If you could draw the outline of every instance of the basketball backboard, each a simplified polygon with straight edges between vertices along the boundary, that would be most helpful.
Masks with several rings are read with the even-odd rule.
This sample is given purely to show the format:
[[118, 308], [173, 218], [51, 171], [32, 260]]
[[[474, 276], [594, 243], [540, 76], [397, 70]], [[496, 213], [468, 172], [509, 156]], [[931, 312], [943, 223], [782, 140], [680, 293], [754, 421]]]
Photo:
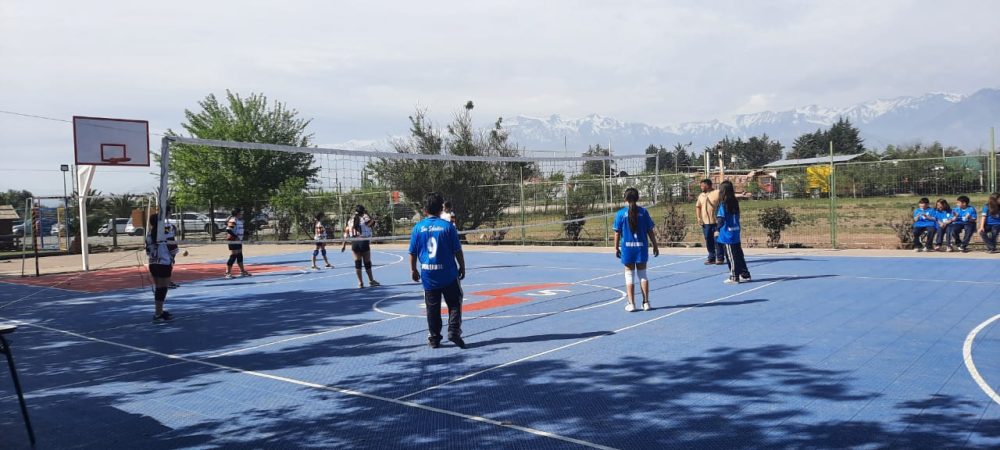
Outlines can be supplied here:
[[76, 162], [79, 165], [109, 165], [132, 166], [150, 166], [148, 121], [74, 116], [73, 121]]

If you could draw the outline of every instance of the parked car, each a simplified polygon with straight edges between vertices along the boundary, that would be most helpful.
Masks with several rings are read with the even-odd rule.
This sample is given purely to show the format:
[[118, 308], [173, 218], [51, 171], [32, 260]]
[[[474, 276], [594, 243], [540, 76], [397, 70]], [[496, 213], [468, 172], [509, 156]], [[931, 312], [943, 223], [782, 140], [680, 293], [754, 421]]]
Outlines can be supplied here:
[[213, 230], [213, 223], [206, 214], [200, 213], [176, 213], [170, 215], [170, 220], [177, 228], [179, 232], [182, 226], [186, 233], [194, 232], [217, 233], [221, 232], [225, 227], [225, 219], [215, 221]]
[[[128, 232], [126, 229], [130, 221], [130, 218], [115, 218], [114, 221], [115, 230], [113, 231], [117, 234], [127, 234]], [[98, 231], [98, 235], [106, 237], [111, 235], [112, 231], [109, 224], [104, 224]]]
[[58, 223], [53, 224], [50, 229], [50, 235], [55, 236], [63, 235], [65, 234], [63, 230], [63, 225], [64, 224], [56, 222]]
[[132, 219], [128, 219], [125, 229], [125, 233], [134, 236], [141, 236], [145, 234], [144, 227], [140, 226], [136, 227], [133, 223]]
[[[15, 235], [31, 235], [31, 220], [29, 219], [21, 223], [17, 224], [12, 227], [12, 233]], [[56, 224], [56, 219], [44, 217], [40, 219], [40, 229], [43, 232], [39, 234], [44, 234], [44, 230], [51, 230], [51, 227]], [[27, 225], [27, 231], [25, 228]]]

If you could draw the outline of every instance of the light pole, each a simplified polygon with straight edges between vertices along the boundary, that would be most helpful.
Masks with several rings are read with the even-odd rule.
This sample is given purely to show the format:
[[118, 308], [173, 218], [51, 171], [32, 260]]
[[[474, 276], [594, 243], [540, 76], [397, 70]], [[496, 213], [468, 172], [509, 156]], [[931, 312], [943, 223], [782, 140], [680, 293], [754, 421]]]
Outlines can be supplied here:
[[[63, 222], [61, 232], [61, 234], [65, 234], [66, 238], [66, 250], [69, 251], [69, 240], [68, 217], [69, 212], [67, 195], [66, 176], [67, 172], [69, 172], [70, 166], [66, 164], [60, 165], [60, 170], [63, 175], [64, 197], [63, 195], [64, 205]], [[57, 235], [57, 239], [61, 238]]]

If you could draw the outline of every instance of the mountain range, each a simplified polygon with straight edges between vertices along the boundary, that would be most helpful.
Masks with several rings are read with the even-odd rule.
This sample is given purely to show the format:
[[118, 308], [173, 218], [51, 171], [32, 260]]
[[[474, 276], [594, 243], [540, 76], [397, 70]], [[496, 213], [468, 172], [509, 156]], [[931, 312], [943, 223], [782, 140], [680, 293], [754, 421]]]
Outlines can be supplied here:
[[[670, 147], [678, 143], [692, 143], [691, 150], [698, 151], [725, 138], [746, 138], [763, 134], [780, 141], [788, 151], [795, 139], [802, 134], [828, 128], [842, 116], [859, 129], [868, 149], [883, 149], [888, 145], [940, 142], [946, 146], [954, 146], [971, 153], [989, 149], [989, 126], [1000, 126], [1000, 89], [987, 88], [968, 95], [948, 93], [930, 93], [918, 96], [874, 100], [843, 108], [830, 108], [814, 105], [778, 112], [769, 111], [735, 116], [727, 120], [716, 120], [660, 126], [637, 122], [628, 122], [595, 114], [579, 118], [566, 118], [556, 114], [546, 117], [520, 115], [504, 118], [504, 125], [510, 131], [512, 140], [531, 154], [540, 151], [561, 151], [565, 148], [576, 155], [594, 144], [611, 145], [616, 154], [642, 153], [650, 144]], [[389, 148], [373, 141], [354, 141], [340, 144], [339, 148]]]

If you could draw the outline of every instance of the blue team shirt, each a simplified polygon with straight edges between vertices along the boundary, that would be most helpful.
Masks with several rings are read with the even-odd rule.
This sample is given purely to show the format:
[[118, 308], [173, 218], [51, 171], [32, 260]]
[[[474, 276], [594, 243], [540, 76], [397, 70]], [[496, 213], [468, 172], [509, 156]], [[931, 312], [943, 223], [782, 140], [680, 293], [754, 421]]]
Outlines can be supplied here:
[[918, 208], [914, 210], [913, 216], [915, 220], [913, 227], [916, 228], [931, 228], [936, 227], [936, 218], [935, 211], [929, 208], [927, 209], [922, 209]]
[[941, 226], [941, 222], [949, 221], [955, 218], [955, 213], [951, 210], [945, 210], [943, 211], [935, 209], [933, 213], [934, 216], [938, 222], [937, 225], [939, 227]]
[[988, 206], [984, 206], [982, 209], [982, 214], [985, 218], [985, 225], [989, 226], [1000, 225], [1000, 214], [993, 216], [989, 214], [988, 210]]
[[718, 229], [719, 235], [717, 241], [723, 244], [739, 244], [741, 241], [741, 231], [739, 213], [727, 213], [725, 209], [725, 205], [720, 202], [717, 212], [717, 217], [725, 219]]
[[623, 208], [617, 212], [613, 226], [614, 231], [621, 233], [621, 239], [620, 244], [623, 249], [636, 248], [644, 248], [648, 247], [648, 232], [653, 229], [655, 225], [651, 217], [645, 208], [636, 206], [638, 213], [637, 230], [631, 230], [628, 214], [628, 207]]
[[456, 227], [449, 222], [437, 217], [427, 217], [416, 224], [413, 229], [409, 247], [409, 254], [417, 256], [419, 264], [422, 285], [425, 290], [435, 290], [444, 288], [452, 284], [458, 278], [458, 267], [455, 254], [461, 250], [461, 245]]
[[[957, 207], [952, 210], [957, 218], [955, 223], [964, 224], [972, 224], [976, 223], [977, 219], [977, 213], [975, 208], [971, 206], [967, 206], [966, 208]], [[966, 220], [966, 215], [968, 217]]]

